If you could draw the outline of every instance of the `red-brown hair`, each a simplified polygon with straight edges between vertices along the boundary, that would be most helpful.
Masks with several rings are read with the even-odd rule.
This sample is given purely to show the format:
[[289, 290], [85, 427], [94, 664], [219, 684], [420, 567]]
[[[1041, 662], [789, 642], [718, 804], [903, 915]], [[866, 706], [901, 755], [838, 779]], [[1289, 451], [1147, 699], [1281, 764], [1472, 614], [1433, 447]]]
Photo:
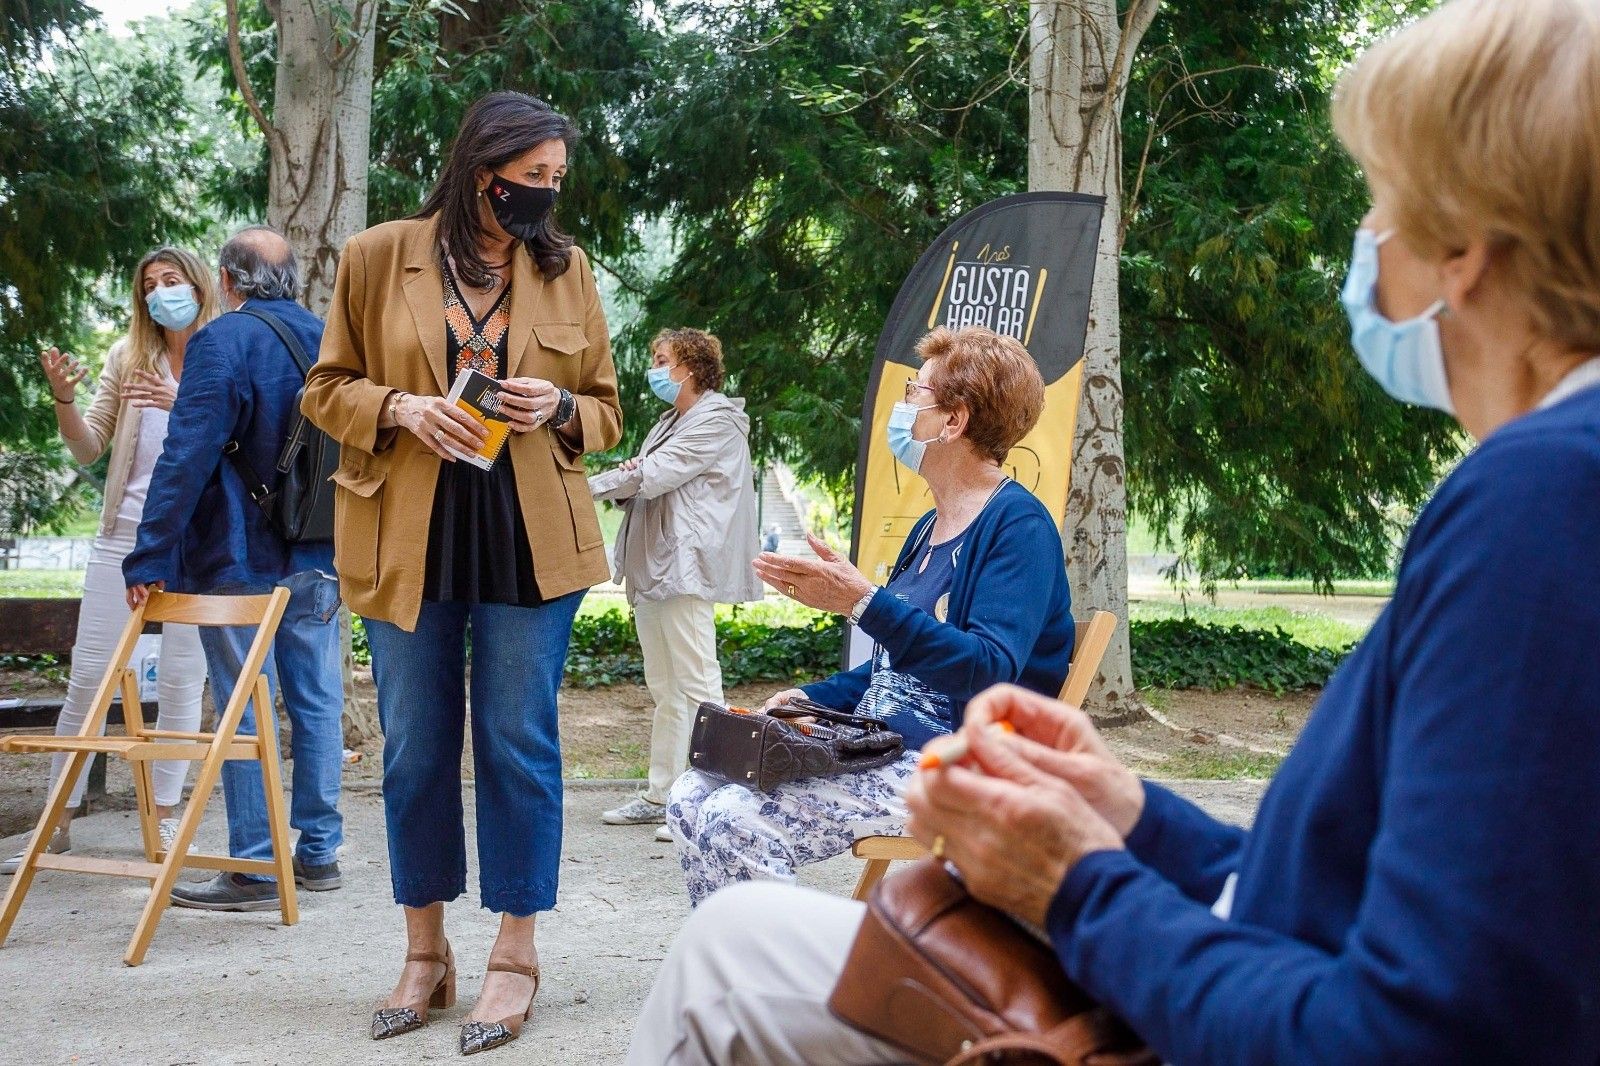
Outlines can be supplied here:
[[1036, 363], [1020, 342], [982, 327], [967, 327], [956, 331], [940, 326], [924, 336], [915, 349], [924, 362], [935, 363], [929, 383], [939, 407], [949, 410], [964, 406], [969, 414], [965, 435], [979, 452], [997, 462], [1003, 462], [1012, 448], [1035, 427], [1044, 405], [1044, 384]]

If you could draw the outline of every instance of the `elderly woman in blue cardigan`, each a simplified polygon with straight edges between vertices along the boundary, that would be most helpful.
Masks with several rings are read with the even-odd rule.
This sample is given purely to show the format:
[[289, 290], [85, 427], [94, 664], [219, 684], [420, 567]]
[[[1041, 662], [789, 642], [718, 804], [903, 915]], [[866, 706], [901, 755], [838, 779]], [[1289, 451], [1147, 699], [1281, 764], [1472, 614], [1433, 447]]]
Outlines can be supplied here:
[[1008, 681], [1041, 693], [1057, 694], [1067, 673], [1074, 635], [1062, 545], [1055, 520], [1037, 498], [1004, 475], [1001, 464], [1012, 447], [1033, 428], [1043, 407], [1043, 385], [1035, 362], [1020, 343], [982, 328], [938, 329], [926, 336], [917, 349], [924, 362], [889, 421], [889, 445], [898, 460], [925, 480], [936, 506], [913, 527], [887, 585], [881, 589], [819, 541], [811, 540], [819, 561], [764, 554], [754, 564], [763, 581], [813, 608], [848, 615], [875, 643], [871, 657], [859, 667], [771, 698], [768, 708], [802, 695], [824, 705], [879, 718], [905, 737], [907, 752], [901, 759], [879, 769], [795, 782], [764, 793], [690, 771], [679, 778], [669, 796], [667, 820], [695, 905], [728, 882], [757, 879], [793, 881], [797, 867], [842, 854], [858, 835], [900, 833], [906, 817], [903, 795], [923, 744], [960, 726], [966, 701], [991, 685]]
[[[1009, 686], [978, 697], [965, 715], [972, 758], [919, 775], [907, 793], [913, 835], [937, 839], [975, 897], [1046, 928], [1065, 976], [1124, 1018], [1165, 1061], [1185, 1066], [1252, 1064], [1528, 1063], [1592, 1066], [1600, 1059], [1600, 409], [1600, 7], [1591, 0], [1452, 0], [1364, 56], [1339, 86], [1333, 121], [1369, 180], [1374, 205], [1357, 232], [1343, 299], [1359, 361], [1395, 399], [1448, 412], [1478, 444], [1446, 477], [1410, 532], [1390, 605], [1329, 684], [1248, 831], [1219, 823], [1185, 800], [1119, 765], [1082, 713]], [[685, 926], [639, 1022], [630, 1063], [904, 1063], [905, 1053], [833, 1019], [825, 1005], [861, 920], [862, 905], [801, 889], [749, 885], [719, 895]], [[1017, 732], [1002, 737], [984, 725], [1004, 716]]]

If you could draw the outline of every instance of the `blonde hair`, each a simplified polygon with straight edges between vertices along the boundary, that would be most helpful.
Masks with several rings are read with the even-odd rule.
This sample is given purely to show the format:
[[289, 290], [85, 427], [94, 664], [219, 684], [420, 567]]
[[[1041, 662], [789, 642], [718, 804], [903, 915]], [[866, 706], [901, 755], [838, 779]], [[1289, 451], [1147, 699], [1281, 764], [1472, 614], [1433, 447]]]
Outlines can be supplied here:
[[1439, 260], [1477, 240], [1489, 241], [1513, 286], [1526, 297], [1534, 328], [1546, 337], [1579, 348], [1600, 349], [1600, 5], [1591, 0], [1450, 0], [1426, 17], [1368, 50], [1341, 79], [1332, 105], [1335, 131], [1365, 172], [1375, 196], [1394, 209], [1393, 225], [1418, 254]]
[[199, 257], [187, 250], [171, 246], [164, 246], [153, 250], [142, 257], [132, 276], [130, 330], [124, 354], [129, 370], [140, 369], [154, 373], [167, 352], [162, 328], [152, 318], [146, 304], [143, 284], [146, 268], [155, 263], [166, 263], [176, 268], [194, 288], [199, 310], [196, 320], [201, 326], [218, 316], [220, 301], [215, 279], [209, 269]]

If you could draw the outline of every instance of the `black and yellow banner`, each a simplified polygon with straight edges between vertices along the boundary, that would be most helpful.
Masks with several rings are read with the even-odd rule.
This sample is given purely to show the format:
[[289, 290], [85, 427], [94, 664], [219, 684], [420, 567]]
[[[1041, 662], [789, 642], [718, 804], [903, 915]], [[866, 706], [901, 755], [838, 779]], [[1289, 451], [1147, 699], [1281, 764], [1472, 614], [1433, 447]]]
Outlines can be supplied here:
[[1006, 471], [1041, 499], [1060, 520], [1065, 513], [1074, 429], [1079, 402], [1082, 360], [1104, 200], [1095, 196], [1054, 192], [1020, 194], [993, 201], [962, 216], [924, 253], [901, 288], [880, 337], [863, 411], [852, 544], [852, 560], [875, 582], [884, 584], [910, 527], [934, 504], [924, 481], [896, 462], [886, 444], [888, 415], [921, 365], [914, 351], [917, 341], [933, 327], [983, 326], [1021, 341], [1038, 363], [1046, 386], [1045, 408], [1037, 427], [1007, 456]]

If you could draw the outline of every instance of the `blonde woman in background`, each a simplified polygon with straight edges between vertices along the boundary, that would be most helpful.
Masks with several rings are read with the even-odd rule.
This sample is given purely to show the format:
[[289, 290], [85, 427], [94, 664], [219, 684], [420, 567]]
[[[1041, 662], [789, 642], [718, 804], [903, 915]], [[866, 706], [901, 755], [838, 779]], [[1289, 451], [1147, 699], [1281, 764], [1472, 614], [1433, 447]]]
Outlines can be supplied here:
[[[163, 446], [189, 337], [218, 314], [219, 302], [211, 272], [197, 256], [181, 248], [161, 247], [145, 255], [133, 274], [130, 333], [110, 348], [95, 393], [86, 413], [78, 410], [75, 393], [89, 372], [76, 358], [53, 347], [39, 357], [54, 401], [59, 431], [74, 459], [86, 467], [111, 450], [102, 516], [87, 565], [66, 698], [55, 729], [58, 736], [78, 733], [130, 612], [125, 599], [121, 563], [134, 544], [151, 474]], [[196, 627], [168, 624], [163, 628], [158, 674], [159, 710], [158, 729], [194, 732], [199, 728], [205, 665]], [[169, 847], [177, 828], [176, 812], [189, 767], [187, 762], [165, 761], [151, 765], [162, 846]], [[86, 773], [70, 785], [69, 820], [62, 823], [46, 850], [59, 854], [70, 850], [70, 819], [81, 805]], [[0, 864], [0, 873], [15, 873], [22, 852]], [[52, 784], [62, 772], [67, 758], [57, 754], [52, 763]]]

